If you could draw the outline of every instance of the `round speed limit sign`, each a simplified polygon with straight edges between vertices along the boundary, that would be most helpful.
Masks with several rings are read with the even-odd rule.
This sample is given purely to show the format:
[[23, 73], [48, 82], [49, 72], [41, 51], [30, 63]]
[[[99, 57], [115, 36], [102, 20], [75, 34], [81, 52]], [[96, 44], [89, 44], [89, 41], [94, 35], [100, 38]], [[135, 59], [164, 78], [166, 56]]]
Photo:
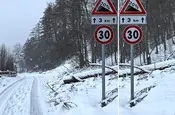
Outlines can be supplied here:
[[142, 30], [137, 26], [129, 26], [125, 28], [123, 34], [123, 35], [125, 42], [127, 42], [129, 44], [134, 44], [132, 45], [139, 43], [141, 41], [142, 37]]
[[102, 44], [106, 44], [110, 43], [113, 39], [114, 35], [112, 28], [108, 26], [100, 26], [96, 28], [95, 33], [95, 39], [98, 43]]

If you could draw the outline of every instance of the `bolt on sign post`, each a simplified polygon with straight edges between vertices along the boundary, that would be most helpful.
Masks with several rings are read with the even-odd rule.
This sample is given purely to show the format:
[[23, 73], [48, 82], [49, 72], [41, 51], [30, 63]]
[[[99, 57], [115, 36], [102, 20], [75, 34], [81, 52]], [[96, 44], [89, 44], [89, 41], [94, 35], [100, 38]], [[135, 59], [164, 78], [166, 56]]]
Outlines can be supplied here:
[[105, 44], [109, 44], [112, 40], [114, 36], [114, 34], [112, 28], [107, 25], [116, 25], [117, 23], [117, 13], [113, 4], [111, 1], [112, 0], [98, 0], [96, 4], [94, 9], [92, 10], [91, 17], [91, 25], [103, 25], [98, 27], [97, 27], [95, 31], [94, 36], [95, 40], [102, 45], [102, 76], [102, 107], [106, 105], [105, 104], [103, 101], [104, 99], [105, 101]]
[[140, 1], [141, 0], [126, 0], [126, 1], [120, 13], [120, 24], [123, 25], [127, 25], [132, 24], [132, 26], [127, 26], [123, 32], [123, 36], [126, 43], [130, 44], [130, 48], [131, 66], [131, 100], [130, 106], [132, 106], [135, 104], [131, 101], [133, 100], [134, 100], [134, 44], [136, 44], [140, 42], [142, 38], [142, 30], [137, 26], [134, 24], [146, 24], [146, 12], [143, 6]]

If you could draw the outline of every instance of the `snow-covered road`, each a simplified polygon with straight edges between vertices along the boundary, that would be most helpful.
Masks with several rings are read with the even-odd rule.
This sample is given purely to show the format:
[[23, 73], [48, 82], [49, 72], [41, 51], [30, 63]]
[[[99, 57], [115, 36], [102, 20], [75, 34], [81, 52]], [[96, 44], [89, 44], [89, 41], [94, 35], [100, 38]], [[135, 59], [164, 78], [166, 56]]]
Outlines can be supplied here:
[[12, 83], [5, 88], [4, 89], [4, 90], [0, 92], [0, 115], [44, 115], [48, 114], [44, 111], [44, 104], [45, 104], [41, 97], [40, 87], [40, 83], [37, 77], [24, 77]]

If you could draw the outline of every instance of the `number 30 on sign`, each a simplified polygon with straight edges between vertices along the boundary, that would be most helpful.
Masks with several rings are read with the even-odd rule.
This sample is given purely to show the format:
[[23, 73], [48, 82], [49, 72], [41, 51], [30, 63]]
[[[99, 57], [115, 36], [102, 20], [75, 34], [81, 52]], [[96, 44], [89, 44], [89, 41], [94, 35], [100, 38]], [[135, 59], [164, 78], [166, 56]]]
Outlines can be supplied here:
[[142, 37], [142, 30], [137, 26], [129, 26], [125, 28], [123, 32], [123, 35], [125, 42], [129, 44], [134, 44], [132, 45], [139, 43], [141, 41]]
[[114, 34], [112, 28], [108, 26], [100, 26], [96, 28], [95, 32], [94, 36], [95, 34], [95, 39], [98, 43], [103, 44], [108, 44], [113, 40]]

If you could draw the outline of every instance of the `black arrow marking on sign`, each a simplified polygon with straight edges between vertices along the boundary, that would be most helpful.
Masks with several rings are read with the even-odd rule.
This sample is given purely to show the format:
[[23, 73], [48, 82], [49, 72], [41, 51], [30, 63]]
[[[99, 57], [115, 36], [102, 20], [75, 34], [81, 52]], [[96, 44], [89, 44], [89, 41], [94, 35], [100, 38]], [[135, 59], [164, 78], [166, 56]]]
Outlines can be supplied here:
[[93, 19], [94, 23], [96, 22], [96, 18]]
[[122, 19], [122, 23], [124, 23], [125, 19], [123, 17]]
[[142, 24], [144, 22], [144, 18], [142, 17], [141, 21], [142, 19]]
[[113, 23], [115, 23], [115, 18], [113, 18]]

